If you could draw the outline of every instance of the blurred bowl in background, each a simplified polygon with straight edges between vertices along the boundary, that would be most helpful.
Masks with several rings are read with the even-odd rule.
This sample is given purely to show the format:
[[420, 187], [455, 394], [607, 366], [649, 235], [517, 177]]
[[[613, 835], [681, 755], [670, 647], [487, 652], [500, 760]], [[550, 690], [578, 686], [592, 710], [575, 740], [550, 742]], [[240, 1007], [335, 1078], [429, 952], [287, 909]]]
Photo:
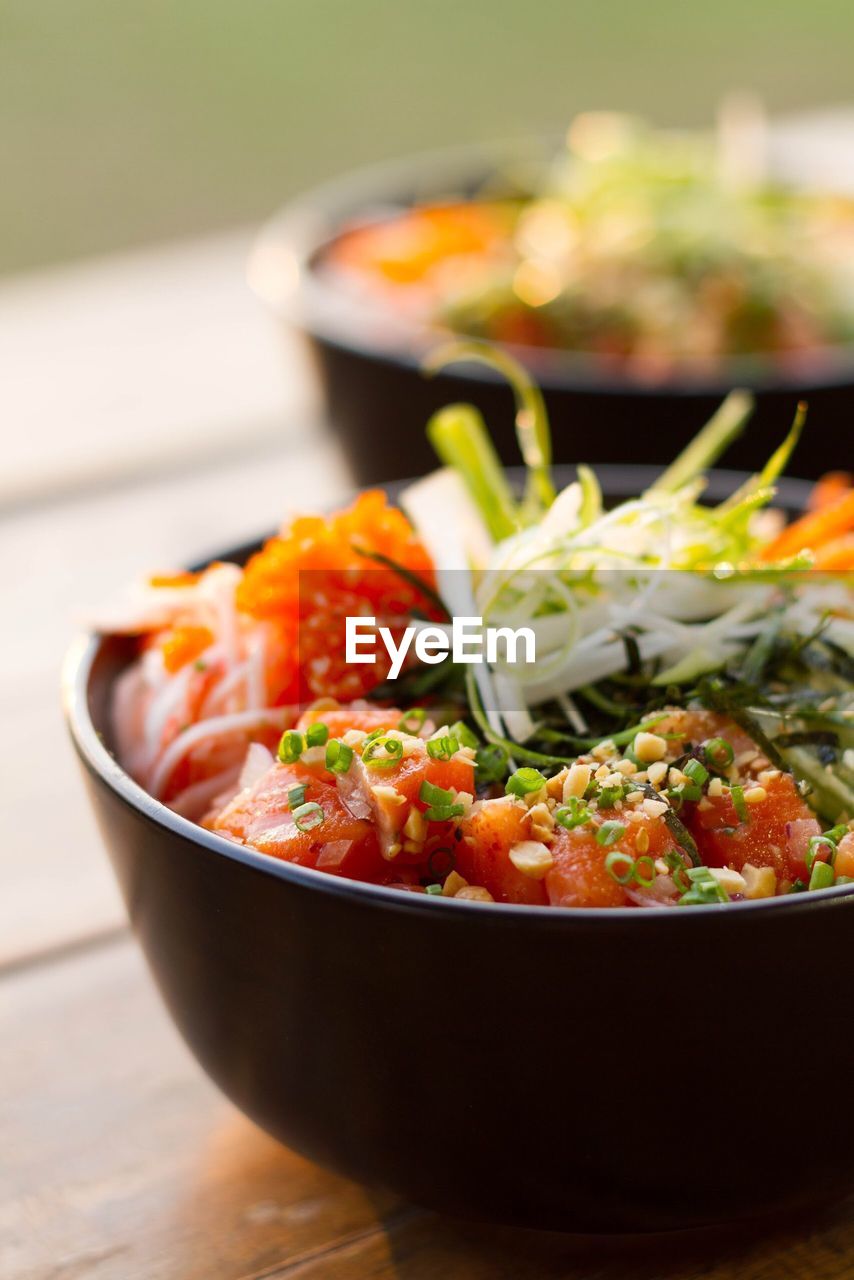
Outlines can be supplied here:
[[[476, 364], [459, 365], [430, 379], [421, 374], [421, 361], [449, 333], [356, 296], [318, 265], [343, 230], [392, 217], [418, 204], [534, 190], [555, 155], [555, 139], [534, 142], [458, 148], [368, 168], [324, 184], [290, 204], [261, 231], [249, 263], [249, 282], [279, 323], [303, 336], [321, 387], [328, 415], [359, 484], [386, 482], [429, 470], [436, 462], [423, 430], [430, 414], [449, 402], [463, 400], [476, 404], [484, 414], [503, 460], [517, 462], [512, 392], [491, 370]], [[556, 462], [666, 463], [699, 429], [732, 386], [747, 387], [756, 394], [756, 410], [745, 434], [727, 454], [727, 464], [753, 469], [761, 466], [789, 428], [798, 400], [808, 400], [811, 423], [794, 465], [798, 473], [812, 478], [844, 463], [840, 440], [848, 438], [854, 410], [854, 348], [848, 346], [803, 353], [783, 364], [752, 357], [726, 358], [711, 375], [677, 371], [653, 382], [583, 352], [511, 346], [542, 387], [551, 419]], [[810, 130], [790, 131], [768, 149], [776, 169], [791, 183], [809, 149]], [[807, 181], [816, 181], [817, 174], [804, 166]]]

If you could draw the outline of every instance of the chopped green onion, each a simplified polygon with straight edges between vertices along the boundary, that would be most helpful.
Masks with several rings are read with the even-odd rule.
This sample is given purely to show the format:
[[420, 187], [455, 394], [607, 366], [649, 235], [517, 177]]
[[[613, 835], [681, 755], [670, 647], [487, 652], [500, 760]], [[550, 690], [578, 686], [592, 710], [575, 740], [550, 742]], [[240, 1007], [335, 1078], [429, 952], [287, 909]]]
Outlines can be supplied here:
[[848, 832], [849, 828], [847, 824], [841, 823], [824, 833], [824, 839], [831, 841], [836, 845]]
[[668, 789], [667, 794], [668, 798], [675, 801], [677, 809], [680, 809], [683, 803], [688, 802], [698, 802], [702, 797], [702, 790], [700, 786], [692, 784], [681, 784], [680, 786]]
[[622, 785], [615, 787], [602, 787], [598, 789], [597, 799], [599, 808], [604, 809], [613, 808], [617, 801], [622, 799], [626, 791], [626, 786]]
[[454, 792], [438, 787], [425, 779], [421, 784], [419, 792], [419, 799], [429, 807], [424, 812], [424, 817], [429, 821], [445, 821], [462, 815], [464, 811], [464, 806], [454, 802]]
[[380, 726], [367, 734], [364, 740], [363, 746], [371, 742], [385, 734], [386, 730]]
[[283, 734], [278, 747], [278, 759], [285, 764], [292, 764], [299, 760], [305, 747], [305, 740], [302, 734], [295, 730], [287, 730]]
[[709, 779], [709, 772], [699, 760], [693, 758], [688, 760], [682, 770], [686, 777], [690, 778], [693, 783], [701, 788]]
[[478, 784], [484, 786], [499, 782], [503, 779], [507, 769], [508, 761], [508, 754], [506, 748], [498, 744], [489, 744], [477, 748], [475, 760]]
[[326, 769], [335, 774], [343, 774], [347, 773], [353, 760], [354, 752], [351, 747], [339, 739], [332, 739], [326, 744], [325, 763]]
[[329, 727], [321, 722], [315, 722], [308, 727], [305, 734], [306, 743], [308, 747], [324, 746], [327, 742], [329, 737]]
[[670, 851], [664, 855], [664, 860], [673, 880], [674, 885], [678, 892], [683, 893], [688, 892], [691, 886], [687, 876], [687, 870], [683, 860], [677, 853]]
[[315, 802], [309, 802], [301, 805], [293, 812], [294, 823], [299, 831], [305, 833], [317, 827], [323, 823], [325, 817], [324, 812], [320, 805]]
[[835, 880], [835, 874], [832, 867], [829, 863], [821, 861], [815, 861], [812, 870], [808, 886], [810, 890], [824, 889], [833, 885]]
[[401, 731], [414, 736], [417, 735], [427, 718], [427, 712], [424, 708], [418, 707], [414, 707], [407, 711], [398, 723], [397, 728]]
[[626, 885], [632, 880], [634, 873], [634, 859], [627, 853], [615, 850], [609, 853], [605, 859], [605, 869], [618, 884]]
[[679, 905], [703, 905], [729, 901], [729, 895], [723, 887], [705, 865], [687, 869], [686, 874], [692, 887], [679, 898]]
[[386, 769], [391, 768], [403, 757], [403, 744], [400, 739], [389, 736], [375, 738], [367, 743], [362, 753], [361, 759], [364, 764], [371, 768], [378, 769]]
[[554, 819], [560, 826], [567, 830], [572, 830], [590, 821], [592, 817], [590, 809], [578, 797], [570, 796], [567, 805], [559, 808], [554, 812]]
[[464, 721], [459, 720], [450, 726], [450, 733], [460, 742], [461, 746], [476, 750], [479, 746], [479, 739]]
[[716, 770], [724, 770], [732, 764], [734, 759], [734, 748], [725, 738], [717, 737], [707, 741], [704, 745], [704, 753], [709, 764]]
[[596, 832], [595, 840], [601, 846], [608, 847], [616, 843], [625, 833], [626, 829], [625, 825], [616, 821], [610, 820], [603, 823]]
[[294, 811], [304, 804], [307, 787], [306, 783], [292, 785], [288, 790], [287, 797], [289, 810]]
[[459, 749], [460, 745], [456, 737], [445, 735], [440, 738], [428, 740], [426, 744], [427, 753], [433, 759], [443, 760], [448, 761]]
[[749, 822], [749, 814], [747, 805], [744, 794], [744, 788], [738, 785], [731, 788], [731, 795], [736, 814], [742, 824]]
[[442, 895], [443, 890], [441, 885], [437, 884], [430, 884], [426, 886], [425, 891], [429, 895], [433, 896]]
[[[805, 861], [808, 870], [812, 871], [816, 862], [823, 861], [832, 866], [837, 852], [835, 843], [825, 835], [810, 837]], [[826, 856], [821, 857], [823, 849], [827, 851]]]
[[634, 863], [633, 876], [634, 880], [643, 888], [648, 888], [652, 886], [656, 877], [655, 860], [649, 855], [642, 855], [636, 859]]
[[546, 786], [546, 778], [536, 769], [529, 767], [523, 767], [510, 776], [506, 784], [505, 793], [521, 797], [537, 792]]

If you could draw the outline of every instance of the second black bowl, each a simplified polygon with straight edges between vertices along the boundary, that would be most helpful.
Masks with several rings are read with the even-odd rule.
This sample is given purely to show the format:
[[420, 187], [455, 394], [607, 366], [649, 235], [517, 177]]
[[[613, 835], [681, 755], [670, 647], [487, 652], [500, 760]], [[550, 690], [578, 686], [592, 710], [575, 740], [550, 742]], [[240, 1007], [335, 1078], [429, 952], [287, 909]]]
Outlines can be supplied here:
[[[472, 195], [491, 182], [502, 165], [536, 171], [549, 149], [482, 147], [458, 149], [372, 168], [332, 181], [290, 204], [261, 234], [250, 261], [250, 281], [281, 324], [302, 336], [318, 376], [329, 416], [359, 484], [384, 482], [424, 473], [436, 464], [423, 429], [432, 412], [452, 401], [472, 401], [483, 411], [504, 462], [518, 462], [511, 390], [481, 365], [460, 366], [429, 380], [420, 373], [421, 358], [442, 339], [434, 330], [358, 305], [317, 269], [323, 249], [348, 225], [408, 207], [415, 202]], [[842, 349], [800, 366], [782, 367], [751, 359], [730, 360], [717, 375], [704, 380], [676, 376], [652, 385], [579, 354], [519, 348], [514, 352], [526, 362], [543, 389], [552, 424], [555, 459], [563, 463], [612, 461], [667, 464], [705, 422], [729, 390], [740, 385], [755, 391], [756, 411], [745, 434], [726, 455], [728, 464], [753, 469], [761, 467], [789, 428], [799, 399], [810, 405], [809, 432], [796, 460], [800, 474], [813, 477], [844, 464], [839, 441], [848, 438], [854, 407], [854, 351]]]

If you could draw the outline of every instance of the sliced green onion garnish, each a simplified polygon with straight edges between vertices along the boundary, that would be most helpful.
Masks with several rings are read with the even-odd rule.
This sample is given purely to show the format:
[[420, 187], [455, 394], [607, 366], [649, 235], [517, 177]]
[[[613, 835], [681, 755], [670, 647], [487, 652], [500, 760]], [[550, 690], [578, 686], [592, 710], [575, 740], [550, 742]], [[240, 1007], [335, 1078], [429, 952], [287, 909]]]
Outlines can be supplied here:
[[354, 752], [351, 747], [339, 739], [332, 739], [326, 744], [325, 763], [326, 769], [336, 774], [343, 774], [347, 773], [353, 760]]
[[459, 720], [450, 726], [450, 733], [460, 741], [461, 746], [476, 750], [479, 745], [479, 740], [477, 736], [464, 721]]
[[475, 761], [478, 785], [484, 786], [499, 782], [503, 779], [507, 770], [508, 760], [508, 754], [506, 748], [498, 744], [489, 743], [476, 749]]
[[704, 745], [704, 753], [709, 764], [716, 770], [722, 770], [728, 768], [734, 761], [734, 750], [731, 744], [724, 738], [718, 737], [709, 740]]
[[605, 869], [618, 884], [625, 885], [632, 880], [634, 873], [634, 859], [627, 853], [615, 850], [608, 853], [605, 859]]
[[810, 837], [805, 861], [808, 870], [812, 871], [816, 862], [823, 861], [832, 866], [837, 852], [835, 843], [825, 835]]
[[598, 792], [597, 798], [598, 804], [601, 809], [606, 809], [613, 808], [617, 801], [622, 799], [625, 793], [625, 789], [622, 784], [618, 787], [601, 787]]
[[429, 807], [424, 812], [424, 817], [429, 821], [445, 821], [463, 814], [465, 806], [454, 802], [454, 793], [432, 784], [427, 780], [423, 780], [419, 792], [419, 799]]
[[625, 835], [626, 828], [624, 824], [613, 820], [608, 820], [601, 825], [598, 829], [595, 837], [597, 843], [601, 846], [608, 847], [614, 844]]
[[701, 788], [708, 781], [709, 773], [703, 764], [698, 760], [691, 758], [685, 765], [682, 770], [686, 777], [690, 778], [693, 783]]
[[375, 738], [367, 743], [362, 753], [362, 762], [370, 768], [385, 769], [393, 767], [403, 756], [403, 744], [400, 739], [389, 736]]
[[445, 735], [437, 739], [431, 739], [427, 741], [426, 746], [428, 755], [434, 759], [443, 760], [448, 761], [458, 751], [460, 745], [458, 741], [455, 737], [449, 735]]
[[307, 789], [306, 783], [292, 785], [288, 790], [287, 797], [289, 810], [293, 812], [303, 805]]
[[325, 815], [320, 805], [314, 801], [300, 805], [293, 813], [294, 822], [298, 830], [304, 833], [317, 827], [323, 823]]
[[634, 861], [633, 876], [635, 882], [643, 888], [648, 888], [652, 886], [656, 878], [655, 860], [649, 855], [642, 855]]
[[425, 891], [428, 895], [435, 896], [441, 896], [443, 891], [442, 886], [438, 884], [430, 884], [425, 887]]
[[822, 889], [832, 886], [835, 881], [835, 874], [832, 867], [829, 863], [821, 861], [815, 861], [812, 870], [808, 886], [810, 890]]
[[592, 816], [590, 809], [577, 797], [568, 797], [567, 805], [559, 808], [554, 812], [554, 819], [559, 825], [568, 830], [572, 830], [590, 821]]
[[720, 902], [729, 902], [729, 896], [726, 891], [705, 865], [687, 869], [686, 874], [692, 887], [679, 898], [679, 905], [702, 905]]
[[397, 727], [401, 731], [411, 735], [417, 735], [427, 718], [427, 712], [424, 708], [418, 707], [414, 707], [405, 713], [399, 722]]
[[731, 791], [732, 801], [738, 818], [741, 823], [747, 823], [749, 819], [748, 807], [744, 795], [744, 788], [741, 786], [732, 786]]
[[545, 787], [547, 779], [537, 770], [530, 767], [525, 767], [518, 770], [507, 780], [505, 789], [506, 793], [521, 797], [538, 791]]
[[364, 740], [363, 746], [384, 735], [386, 732], [385, 728], [379, 727], [367, 734]]
[[323, 746], [327, 743], [329, 736], [329, 727], [321, 722], [315, 722], [306, 729], [305, 736], [307, 747]]
[[305, 740], [303, 735], [295, 730], [287, 730], [283, 734], [278, 747], [278, 759], [285, 764], [292, 764], [299, 760], [305, 747]]

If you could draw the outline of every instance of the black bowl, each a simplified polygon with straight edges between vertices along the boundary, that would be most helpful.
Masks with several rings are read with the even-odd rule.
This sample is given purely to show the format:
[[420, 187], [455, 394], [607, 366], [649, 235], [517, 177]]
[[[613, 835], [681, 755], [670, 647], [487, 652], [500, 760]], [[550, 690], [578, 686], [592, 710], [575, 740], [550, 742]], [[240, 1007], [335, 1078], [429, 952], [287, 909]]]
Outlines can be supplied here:
[[[419, 371], [422, 357], [441, 340], [435, 331], [356, 304], [316, 269], [324, 248], [347, 226], [411, 206], [414, 201], [468, 196], [493, 183], [498, 169], [511, 171], [529, 185], [554, 147], [466, 147], [367, 169], [321, 186], [289, 205], [261, 234], [250, 262], [250, 282], [283, 324], [303, 337], [317, 373], [329, 415], [358, 483], [369, 484], [421, 474], [436, 464], [423, 430], [432, 412], [452, 401], [472, 401], [484, 412], [504, 462], [518, 462], [511, 394], [507, 386], [481, 365], [459, 366], [428, 381]], [[755, 469], [761, 466], [789, 428], [799, 399], [810, 404], [809, 433], [798, 457], [799, 473], [813, 477], [841, 465], [840, 439], [848, 437], [854, 408], [854, 349], [842, 348], [785, 367], [764, 359], [732, 359], [709, 379], [677, 375], [653, 385], [582, 354], [515, 348], [543, 389], [552, 424], [556, 461], [565, 463], [614, 461], [666, 464], [705, 422], [729, 390], [740, 385], [755, 391], [757, 407], [747, 431], [726, 456], [730, 465]]]
[[[239, 1108], [282, 1141], [324, 1165], [447, 1213], [518, 1225], [588, 1232], [668, 1230], [754, 1216], [827, 1200], [854, 1186], [854, 1111], [844, 1103], [845, 1084], [854, 1077], [854, 1046], [845, 994], [854, 917], [852, 888], [728, 907], [592, 910], [552, 909], [439, 900], [344, 880], [240, 848], [167, 810], [127, 777], [110, 752], [109, 703], [113, 683], [134, 652], [130, 641], [89, 637], [77, 644], [66, 667], [66, 710], [92, 800], [134, 929], [173, 1019], [202, 1066]], [[650, 471], [606, 469], [602, 478], [611, 497], [628, 496], [651, 479]], [[711, 494], [722, 497], [740, 477], [718, 473]], [[805, 486], [791, 482], [782, 496], [800, 506]], [[245, 547], [217, 558], [243, 559]]]

